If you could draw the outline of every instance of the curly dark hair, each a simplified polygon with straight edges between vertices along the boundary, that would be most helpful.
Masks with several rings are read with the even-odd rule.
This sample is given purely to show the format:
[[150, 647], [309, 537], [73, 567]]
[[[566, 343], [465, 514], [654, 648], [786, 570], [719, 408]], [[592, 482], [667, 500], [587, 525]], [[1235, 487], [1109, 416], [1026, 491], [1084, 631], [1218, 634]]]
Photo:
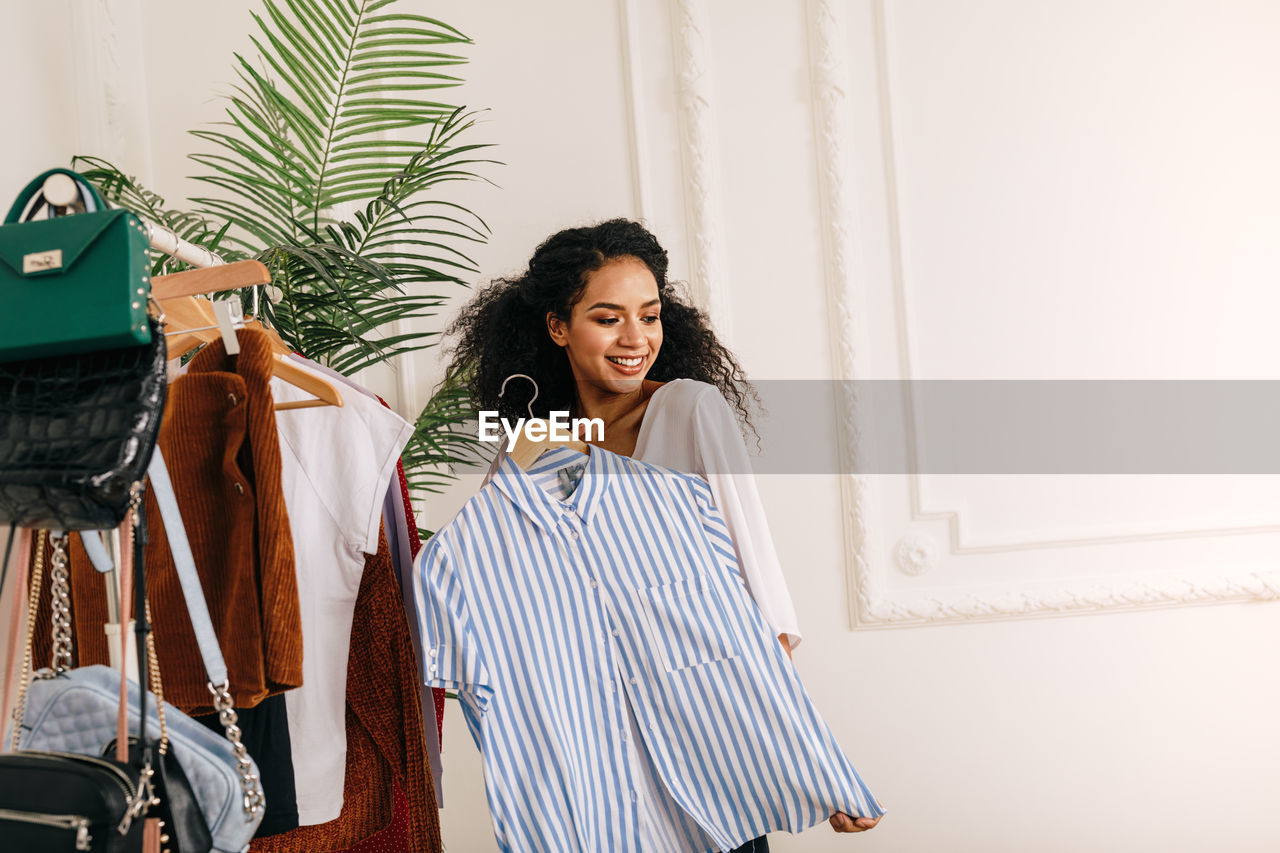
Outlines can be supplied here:
[[754, 433], [748, 406], [759, 399], [733, 354], [715, 337], [705, 313], [690, 305], [667, 278], [668, 256], [653, 234], [637, 222], [617, 218], [590, 226], [563, 230], [546, 239], [534, 252], [527, 269], [517, 277], [496, 279], [470, 300], [448, 327], [445, 334], [456, 339], [448, 372], [469, 377], [467, 385], [474, 406], [513, 419], [527, 415], [528, 383], [511, 383], [504, 398], [498, 396], [504, 379], [521, 372], [536, 379], [540, 393], [533, 407], [535, 416], [547, 417], [550, 410], [569, 410], [575, 399], [573, 374], [566, 354], [550, 337], [545, 320], [549, 312], [568, 322], [573, 307], [582, 297], [590, 274], [616, 259], [635, 258], [646, 265], [658, 284], [664, 340], [647, 377], [661, 382], [685, 377], [715, 385], [734, 409], [743, 425]]

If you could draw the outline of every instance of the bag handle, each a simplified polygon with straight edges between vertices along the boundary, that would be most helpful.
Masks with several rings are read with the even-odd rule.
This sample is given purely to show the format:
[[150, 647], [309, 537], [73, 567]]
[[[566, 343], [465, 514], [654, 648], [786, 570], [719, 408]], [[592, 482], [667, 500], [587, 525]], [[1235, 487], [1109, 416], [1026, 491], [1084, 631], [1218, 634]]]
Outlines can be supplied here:
[[159, 447], [157, 446], [148, 467], [152, 490], [158, 505], [182, 591], [209, 682], [214, 686], [228, 682], [228, 672], [211, 619], [173, 486]]
[[[148, 696], [151, 691], [149, 680], [151, 669], [149, 662], [149, 648], [146, 641], [151, 630], [146, 606], [145, 561], [144, 551], [148, 540], [148, 532], [142, 498], [143, 483], [137, 482], [131, 488], [130, 511], [125, 522], [132, 522], [133, 579], [135, 636], [138, 665], [138, 680], [140, 696], [140, 723], [139, 742], [144, 760], [144, 772], [149, 780], [151, 775], [154, 743], [148, 739], [147, 726], [148, 721], [147, 708]], [[128, 756], [127, 737], [124, 755]], [[128, 594], [122, 587], [122, 599]], [[122, 641], [125, 633], [123, 626], [126, 622], [122, 626]], [[163, 715], [158, 711], [163, 726]]]
[[[10, 525], [4, 557], [3, 572], [0, 576], [0, 594], [5, 586], [4, 579], [12, 573], [15, 585], [5, 648], [6, 677], [0, 709], [4, 721], [12, 720], [11, 703], [11, 691], [15, 681], [14, 675], [18, 668], [18, 640], [19, 626], [24, 622], [28, 593], [28, 566], [34, 537], [29, 529]], [[0, 742], [0, 752], [5, 751], [6, 745]], [[25, 679], [27, 674], [24, 670], [19, 677]], [[35, 618], [33, 614], [25, 618]]]
[[[121, 681], [119, 695], [119, 706], [117, 720], [116, 760], [124, 763], [128, 763], [127, 687], [128, 637], [124, 629], [131, 617], [132, 598], [130, 597], [134, 583], [134, 554], [130, 534], [132, 527], [131, 513], [127, 513], [120, 527], [121, 545], [121, 556], [118, 574], [120, 584], [119, 597]], [[139, 658], [139, 669], [143, 669], [143, 661]], [[145, 716], [141, 719], [145, 726]]]
[[78, 173], [66, 168], [53, 168], [43, 173], [30, 182], [18, 195], [9, 211], [4, 224], [14, 224], [19, 222], [23, 211], [32, 198], [42, 192], [45, 180], [53, 174], [66, 174], [75, 181], [85, 203], [86, 213], [107, 210], [107, 204], [97, 189]]
[[[150, 808], [160, 804], [153, 783], [154, 747], [147, 734], [148, 659], [145, 637], [150, 628], [146, 623], [145, 602], [145, 569], [143, 553], [147, 536], [142, 504], [142, 482], [137, 482], [131, 487], [130, 508], [121, 527], [122, 549], [120, 572], [121, 591], [120, 610], [122, 628], [130, 618], [130, 590], [133, 594], [132, 605], [139, 611], [135, 616], [139, 679], [139, 735], [138, 742], [142, 763], [137, 794], [128, 802], [128, 808], [118, 828], [122, 835], [127, 833], [133, 819], [144, 818]], [[121, 630], [121, 684], [117, 719], [116, 760], [125, 763], [129, 762], [129, 740], [127, 732], [127, 633]]]
[[180, 584], [208, 678], [207, 684], [227, 738], [232, 744], [243, 793], [242, 805], [245, 813], [255, 813], [265, 808], [264, 796], [251, 759], [241, 740], [237, 717], [230, 692], [227, 669], [218, 643], [175, 494], [161, 451], [157, 445], [148, 468], [153, 493], [159, 508]]

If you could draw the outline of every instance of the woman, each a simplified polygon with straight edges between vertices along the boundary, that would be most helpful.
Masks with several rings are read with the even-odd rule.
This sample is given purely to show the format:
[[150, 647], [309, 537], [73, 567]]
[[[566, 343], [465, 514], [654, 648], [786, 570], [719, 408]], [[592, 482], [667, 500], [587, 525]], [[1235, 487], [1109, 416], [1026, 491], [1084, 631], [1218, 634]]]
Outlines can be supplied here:
[[[563, 230], [539, 245], [522, 276], [495, 281], [464, 308], [447, 332], [458, 338], [450, 370], [472, 370], [469, 390], [476, 408], [497, 411], [510, 420], [527, 416], [529, 395], [515, 382], [500, 396], [504, 379], [523, 372], [537, 382], [539, 393], [532, 410], [536, 418], [567, 409], [574, 418], [601, 419], [605, 436], [595, 444], [611, 452], [707, 478], [734, 542], [748, 589], [789, 656], [800, 640], [792, 603], [777, 560], [756, 489], [749, 475], [749, 462], [737, 421], [751, 428], [747, 399], [753, 394], [736, 359], [716, 338], [703, 314], [681, 300], [667, 278], [667, 255], [654, 236], [636, 222], [616, 219], [593, 226]], [[874, 827], [878, 820], [835, 813], [828, 821], [837, 832], [859, 832]], [[759, 838], [738, 850], [768, 851], [767, 839]]]

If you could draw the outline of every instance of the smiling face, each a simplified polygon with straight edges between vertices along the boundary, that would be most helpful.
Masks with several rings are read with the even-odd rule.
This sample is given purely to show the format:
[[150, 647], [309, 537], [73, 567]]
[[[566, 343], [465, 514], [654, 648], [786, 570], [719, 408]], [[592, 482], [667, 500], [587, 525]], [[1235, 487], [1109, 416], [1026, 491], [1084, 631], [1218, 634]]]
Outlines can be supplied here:
[[628, 393], [638, 390], [657, 357], [663, 338], [660, 316], [661, 304], [656, 279], [644, 263], [632, 256], [611, 261], [589, 275], [582, 296], [573, 306], [567, 323], [553, 314], [547, 316], [548, 331], [555, 342], [565, 349], [580, 394], [588, 385], [606, 394]]

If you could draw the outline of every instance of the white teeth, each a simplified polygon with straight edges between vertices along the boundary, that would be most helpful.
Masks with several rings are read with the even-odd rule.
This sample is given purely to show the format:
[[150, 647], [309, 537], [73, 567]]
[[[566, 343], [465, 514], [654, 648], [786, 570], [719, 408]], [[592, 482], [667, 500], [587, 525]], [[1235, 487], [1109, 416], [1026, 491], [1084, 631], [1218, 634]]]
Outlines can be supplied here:
[[619, 365], [629, 367], [635, 367], [640, 365], [643, 361], [642, 357], [627, 358], [619, 357], [607, 357], [608, 360]]

